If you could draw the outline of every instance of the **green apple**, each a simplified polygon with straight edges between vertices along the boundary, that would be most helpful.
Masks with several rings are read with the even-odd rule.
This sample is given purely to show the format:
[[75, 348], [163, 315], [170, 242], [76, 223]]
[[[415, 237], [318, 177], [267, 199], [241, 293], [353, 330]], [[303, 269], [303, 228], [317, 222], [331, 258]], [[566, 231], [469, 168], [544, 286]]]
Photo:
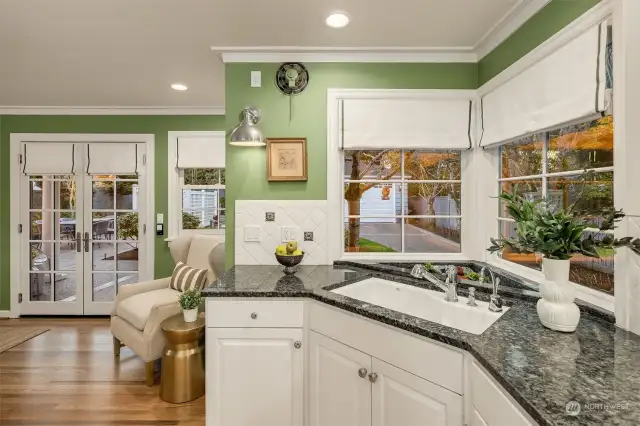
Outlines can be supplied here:
[[293, 253], [297, 250], [298, 246], [297, 247], [297, 242], [293, 241], [287, 243], [286, 248], [287, 254], [291, 255]]
[[277, 246], [276, 249], [276, 254], [284, 256], [288, 254], [287, 253], [286, 245], [282, 244], [284, 245]]

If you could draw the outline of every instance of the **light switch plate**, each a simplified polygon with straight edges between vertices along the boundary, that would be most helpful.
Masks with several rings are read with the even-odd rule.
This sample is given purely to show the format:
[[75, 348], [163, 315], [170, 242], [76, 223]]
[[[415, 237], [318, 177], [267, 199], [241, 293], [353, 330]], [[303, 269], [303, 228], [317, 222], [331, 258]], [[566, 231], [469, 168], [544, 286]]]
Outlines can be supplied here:
[[299, 227], [293, 226], [281, 226], [281, 242], [283, 243], [291, 241], [300, 241], [300, 233], [301, 231]]
[[163, 224], [163, 214], [158, 212], [157, 217], [156, 223], [159, 224]]
[[261, 72], [259, 71], [251, 71], [251, 87], [261, 87]]
[[261, 240], [261, 228], [260, 226], [252, 225], [248, 225], [244, 227], [244, 241], [247, 242], [260, 242]]

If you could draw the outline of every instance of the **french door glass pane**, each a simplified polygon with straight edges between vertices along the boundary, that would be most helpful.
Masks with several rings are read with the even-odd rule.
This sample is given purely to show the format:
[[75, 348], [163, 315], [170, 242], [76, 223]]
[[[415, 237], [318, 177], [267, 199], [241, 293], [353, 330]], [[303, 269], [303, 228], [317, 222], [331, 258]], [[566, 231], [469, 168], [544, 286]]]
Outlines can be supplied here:
[[29, 301], [75, 301], [78, 269], [75, 234], [77, 219], [75, 209], [77, 205], [76, 181], [74, 176], [62, 175], [60, 176], [32, 176], [27, 178], [29, 198], [29, 234], [28, 253], [30, 274]]
[[92, 190], [93, 248], [92, 293], [92, 300], [96, 302], [108, 302], [114, 300], [117, 290], [122, 283], [131, 283], [133, 279], [137, 280], [139, 268], [139, 212], [139, 188], [138, 177], [134, 175], [119, 175], [115, 176], [94, 176]]

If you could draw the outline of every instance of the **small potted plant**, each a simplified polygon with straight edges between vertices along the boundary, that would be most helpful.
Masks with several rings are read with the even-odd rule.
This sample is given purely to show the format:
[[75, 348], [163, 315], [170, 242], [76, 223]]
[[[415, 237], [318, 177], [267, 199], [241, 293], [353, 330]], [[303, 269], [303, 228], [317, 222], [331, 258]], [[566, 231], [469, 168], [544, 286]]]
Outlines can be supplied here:
[[[580, 195], [569, 207], [563, 208], [550, 206], [542, 200], [529, 200], [519, 195], [516, 186], [513, 193], [502, 193], [498, 198], [505, 203], [508, 213], [516, 222], [515, 236], [497, 239], [492, 238], [488, 252], [499, 252], [507, 247], [518, 253], [531, 253], [542, 254], [542, 267], [545, 279], [540, 285], [541, 298], [537, 304], [537, 311], [542, 324], [550, 329], [567, 332], [574, 331], [579, 321], [580, 312], [575, 302], [575, 286], [569, 282], [570, 258], [577, 255], [599, 258], [615, 255], [617, 248], [627, 247], [640, 254], [640, 240], [629, 237], [617, 239], [612, 234], [615, 224], [624, 217], [623, 210], [607, 209], [596, 212], [577, 211], [576, 206], [584, 193], [584, 184]], [[590, 218], [597, 216], [602, 218], [600, 226], [590, 223]], [[586, 171], [585, 181], [592, 179], [592, 171]]]
[[188, 323], [197, 321], [198, 312], [198, 308], [201, 302], [202, 298], [200, 291], [193, 289], [188, 290], [184, 290], [179, 297], [179, 302], [183, 312], [184, 321]]

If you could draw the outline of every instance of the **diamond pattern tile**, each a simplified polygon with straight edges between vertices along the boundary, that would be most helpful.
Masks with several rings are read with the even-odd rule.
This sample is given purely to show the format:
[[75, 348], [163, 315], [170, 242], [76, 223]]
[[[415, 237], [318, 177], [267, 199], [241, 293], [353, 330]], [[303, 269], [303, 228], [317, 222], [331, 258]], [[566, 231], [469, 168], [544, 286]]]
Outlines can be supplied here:
[[[326, 243], [327, 225], [327, 202], [323, 200], [285, 200], [281, 201], [267, 200], [263, 201], [253, 200], [237, 200], [235, 207], [235, 264], [240, 265], [277, 265], [274, 255], [275, 247], [280, 244], [282, 226], [292, 226], [300, 228], [300, 237], [299, 245], [306, 254], [302, 264], [309, 265], [318, 265], [329, 264], [328, 260]], [[262, 237], [260, 242], [244, 242], [244, 229], [245, 225], [259, 225], [262, 229]], [[275, 212], [275, 218], [274, 222], [265, 222], [265, 212]], [[313, 232], [313, 241], [303, 241], [302, 236], [304, 232]]]

